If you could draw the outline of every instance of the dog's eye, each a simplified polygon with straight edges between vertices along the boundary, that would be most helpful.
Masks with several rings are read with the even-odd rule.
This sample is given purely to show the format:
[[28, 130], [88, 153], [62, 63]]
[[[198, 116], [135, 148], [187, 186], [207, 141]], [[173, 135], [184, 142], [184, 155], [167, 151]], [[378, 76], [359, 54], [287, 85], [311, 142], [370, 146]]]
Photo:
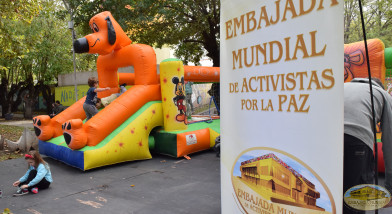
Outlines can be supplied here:
[[98, 26], [94, 23], [93, 24], [93, 28], [92, 28], [94, 32], [99, 32], [99, 30]]

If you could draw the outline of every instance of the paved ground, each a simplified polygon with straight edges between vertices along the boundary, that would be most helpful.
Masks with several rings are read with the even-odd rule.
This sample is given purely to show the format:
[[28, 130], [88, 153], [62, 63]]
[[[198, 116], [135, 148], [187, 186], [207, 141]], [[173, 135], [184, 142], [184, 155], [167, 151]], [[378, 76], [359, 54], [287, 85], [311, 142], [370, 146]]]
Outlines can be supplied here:
[[0, 118], [0, 124], [3, 125], [8, 125], [24, 127], [29, 128], [33, 128], [33, 121], [31, 120], [27, 120], [23, 119], [23, 115], [19, 114], [14, 114], [14, 120], [5, 120], [4, 118]]
[[31, 120], [27, 120], [15, 121], [11, 121], [1, 120], [0, 123], [2, 125], [8, 125], [24, 127], [28, 128], [32, 128], [34, 127], [33, 125], [33, 121]]
[[[43, 158], [50, 164], [54, 182], [49, 189], [41, 191], [36, 195], [30, 194], [19, 197], [11, 197], [16, 189], [11, 186], [13, 182], [21, 177], [26, 170], [27, 166], [23, 158], [0, 162], [0, 188], [3, 192], [3, 198], [0, 198], [0, 211], [8, 208], [15, 214], [66, 214], [70, 213], [81, 214], [113, 213], [126, 214], [149, 214], [153, 213], [166, 214], [182, 213], [195, 214], [217, 214], [221, 212], [220, 176], [220, 159], [216, 157], [213, 151], [205, 151], [190, 156], [191, 160], [171, 158], [167, 156], [153, 154], [153, 159], [149, 160], [129, 162], [100, 168], [84, 172], [47, 157]], [[380, 214], [392, 214], [392, 208], [378, 210]], [[384, 178], [381, 174], [379, 184], [383, 184]], [[368, 211], [367, 214], [376, 213]]]
[[[220, 177], [220, 169], [219, 160], [211, 150], [191, 155], [192, 160], [177, 159], [155, 154], [151, 160], [129, 162], [91, 170], [84, 172], [47, 157], [44, 159], [50, 164], [53, 175], [54, 182], [48, 190], [44, 190], [35, 195], [30, 194], [20, 197], [11, 197], [16, 190], [11, 184], [21, 177], [27, 168], [24, 159], [16, 159], [0, 162], [0, 188], [3, 192], [3, 198], [0, 198], [0, 211], [8, 208], [15, 214], [52, 214], [79, 213], [83, 214], [110, 213], [131, 213], [144, 214], [157, 213], [162, 214], [183, 213], [212, 214], [221, 212]], [[31, 120], [13, 121], [0, 120], [0, 124], [21, 126], [30, 128], [34, 127]], [[392, 214], [392, 208], [378, 210], [379, 214]], [[384, 181], [384, 176], [380, 175], [380, 186]], [[376, 213], [373, 211], [368, 211], [367, 214]]]
[[84, 172], [47, 157], [43, 158], [50, 164], [54, 181], [49, 189], [41, 191], [36, 195], [30, 194], [19, 197], [10, 197], [17, 190], [11, 186], [13, 182], [21, 177], [26, 170], [26, 165], [24, 159], [16, 159], [0, 162], [0, 188], [3, 192], [3, 198], [0, 198], [0, 211], [9, 208], [14, 214], [54, 214], [77, 213], [85, 214], [110, 213], [126, 213], [149, 214], [154, 213], [165, 214], [182, 213], [215, 214], [221, 212], [220, 185], [220, 161], [212, 150], [190, 155], [191, 160], [171, 158], [167, 156], [154, 155], [152, 160], [129, 162], [91, 170]]

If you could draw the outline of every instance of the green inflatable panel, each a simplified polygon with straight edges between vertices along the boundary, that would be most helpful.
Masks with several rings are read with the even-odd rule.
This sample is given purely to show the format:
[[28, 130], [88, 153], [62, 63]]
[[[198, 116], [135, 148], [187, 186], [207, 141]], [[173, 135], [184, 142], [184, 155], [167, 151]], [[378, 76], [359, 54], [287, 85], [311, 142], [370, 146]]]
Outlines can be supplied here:
[[389, 48], [385, 48], [384, 53], [385, 61], [385, 65], [387, 69], [392, 69], [392, 49], [391, 47]]

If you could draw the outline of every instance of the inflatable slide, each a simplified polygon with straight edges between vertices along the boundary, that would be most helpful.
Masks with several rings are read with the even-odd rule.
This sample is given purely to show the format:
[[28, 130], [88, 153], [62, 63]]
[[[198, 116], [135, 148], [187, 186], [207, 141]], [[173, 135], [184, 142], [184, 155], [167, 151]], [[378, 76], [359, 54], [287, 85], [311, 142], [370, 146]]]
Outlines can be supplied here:
[[[75, 41], [74, 50], [78, 53], [92, 53], [99, 54], [97, 61], [99, 88], [105, 88], [109, 86], [110, 90], [98, 92], [98, 97], [103, 98], [119, 92], [119, 85], [123, 83], [132, 84], [132, 87], [87, 121], [83, 108], [84, 97], [61, 113], [53, 118], [43, 115], [33, 118], [35, 132], [39, 140], [39, 149], [41, 153], [80, 169], [85, 170], [126, 161], [147, 159], [151, 158], [150, 148], [164, 154], [169, 154], [165, 151], [178, 151], [171, 156], [180, 157], [195, 152], [210, 148], [219, 134], [219, 119], [211, 123], [203, 125], [197, 124], [188, 124], [186, 113], [184, 93], [184, 80], [203, 82], [214, 82], [219, 81], [219, 68], [196, 67], [184, 66], [180, 60], [174, 59], [164, 60], [160, 65], [160, 74], [157, 75], [155, 51], [149, 46], [142, 44], [133, 44], [110, 13], [106, 11], [94, 16], [89, 23], [94, 32]], [[134, 66], [134, 74], [117, 74], [118, 67]], [[172, 135], [172, 141], [168, 142], [161, 135]], [[155, 134], [151, 133], [153, 129], [157, 130]]]

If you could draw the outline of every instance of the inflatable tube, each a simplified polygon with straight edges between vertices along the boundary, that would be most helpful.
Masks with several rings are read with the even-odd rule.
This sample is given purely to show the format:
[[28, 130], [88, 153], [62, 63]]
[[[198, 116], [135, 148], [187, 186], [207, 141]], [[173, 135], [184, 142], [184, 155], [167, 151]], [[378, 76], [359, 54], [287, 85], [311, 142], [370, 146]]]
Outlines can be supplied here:
[[[344, 45], [344, 81], [348, 82], [357, 77], [365, 78], [368, 77], [368, 69], [366, 57], [365, 46], [363, 41], [359, 42]], [[370, 68], [372, 73], [372, 77], [379, 78], [383, 83], [385, 79], [385, 72], [386, 68], [385, 66], [384, 49], [384, 45], [382, 41], [378, 39], [371, 39], [367, 40], [369, 59]]]
[[220, 68], [218, 67], [212, 67], [194, 66], [184, 66], [184, 69], [185, 73], [184, 77], [186, 81], [199, 82], [220, 82]]
[[[220, 68], [218, 67], [213, 67], [191, 66], [184, 66], [184, 80], [186, 81], [199, 82], [219, 82], [220, 80]], [[128, 85], [134, 85], [135, 83], [135, 74], [133, 73], [120, 73], [118, 74], [119, 78], [119, 83], [120, 85], [124, 83]], [[160, 79], [160, 75], [158, 73], [156, 78]]]
[[167, 155], [174, 157], [180, 157], [200, 151], [205, 150], [211, 148], [215, 145], [215, 141], [216, 137], [220, 135], [220, 120], [218, 119], [208, 123], [205, 122], [189, 124], [188, 129], [179, 131], [166, 131], [163, 129], [159, 129], [152, 133], [152, 136], [154, 136], [155, 143], [154, 152]]

